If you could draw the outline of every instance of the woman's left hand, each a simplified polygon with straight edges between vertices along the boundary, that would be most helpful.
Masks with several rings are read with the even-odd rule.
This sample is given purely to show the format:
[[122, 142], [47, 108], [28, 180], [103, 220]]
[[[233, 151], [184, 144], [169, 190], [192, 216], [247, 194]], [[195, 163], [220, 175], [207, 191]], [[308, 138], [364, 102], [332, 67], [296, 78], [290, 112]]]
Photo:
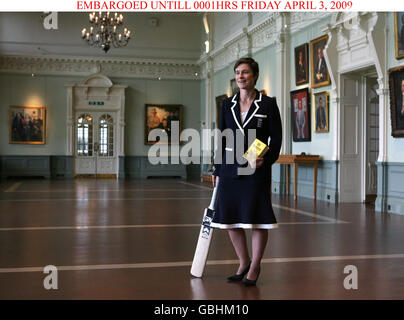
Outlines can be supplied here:
[[255, 162], [250, 163], [251, 167], [254, 168], [259, 168], [263, 165], [264, 161], [264, 158], [257, 158]]

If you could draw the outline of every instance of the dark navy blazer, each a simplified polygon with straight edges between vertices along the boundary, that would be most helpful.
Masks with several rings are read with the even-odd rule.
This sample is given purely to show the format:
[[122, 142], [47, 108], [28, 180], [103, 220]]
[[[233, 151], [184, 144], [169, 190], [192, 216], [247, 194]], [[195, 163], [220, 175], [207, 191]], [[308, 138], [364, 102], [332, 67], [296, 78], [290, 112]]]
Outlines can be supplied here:
[[[256, 90], [256, 96], [246, 116], [244, 123], [241, 122], [239, 98], [239, 93], [233, 96], [223, 100], [222, 105], [218, 128], [222, 131], [229, 128], [233, 133], [233, 140], [231, 141], [222, 135], [220, 150], [216, 151], [214, 175], [223, 178], [246, 178], [250, 179], [267, 180], [271, 179], [271, 165], [278, 159], [282, 141], [282, 127], [279, 110], [275, 99], [262, 94]], [[259, 168], [255, 169], [255, 173], [248, 175], [239, 175], [239, 167], [246, 167], [249, 163], [239, 164], [237, 160], [237, 154], [240, 156], [248, 149], [250, 140], [254, 140], [249, 135], [249, 129], [255, 129], [256, 138], [267, 144], [270, 136], [269, 150], [264, 157], [264, 164]], [[244, 137], [243, 150], [236, 150], [236, 130]], [[221, 152], [222, 158], [220, 163], [219, 151]]]

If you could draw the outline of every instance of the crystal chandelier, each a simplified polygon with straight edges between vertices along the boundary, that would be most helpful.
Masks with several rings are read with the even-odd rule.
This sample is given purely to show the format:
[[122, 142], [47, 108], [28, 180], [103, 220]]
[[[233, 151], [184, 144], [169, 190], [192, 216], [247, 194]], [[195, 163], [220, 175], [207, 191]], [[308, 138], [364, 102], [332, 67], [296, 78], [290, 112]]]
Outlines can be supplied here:
[[111, 16], [109, 12], [99, 12], [98, 14], [94, 12], [89, 14], [90, 29], [88, 31], [85, 27], [82, 31], [82, 37], [90, 46], [99, 47], [106, 53], [110, 48], [112, 44], [115, 48], [123, 47], [127, 45], [129, 41], [131, 31], [124, 27], [122, 34], [119, 30], [123, 23], [123, 18], [122, 14], [118, 15], [118, 12]]

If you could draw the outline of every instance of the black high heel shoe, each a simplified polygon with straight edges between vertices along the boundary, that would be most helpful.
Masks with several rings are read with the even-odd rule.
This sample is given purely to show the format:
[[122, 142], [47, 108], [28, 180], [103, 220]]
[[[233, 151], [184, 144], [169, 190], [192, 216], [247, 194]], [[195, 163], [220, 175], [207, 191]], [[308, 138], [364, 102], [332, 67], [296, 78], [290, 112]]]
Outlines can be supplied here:
[[257, 278], [255, 280], [251, 280], [247, 278], [244, 279], [243, 282], [246, 287], [252, 286], [256, 286], [256, 283], [258, 279], [260, 273], [260, 269], [259, 269], [257, 274]]
[[243, 273], [239, 274], [236, 274], [231, 276], [226, 279], [229, 281], [241, 281], [248, 272], [250, 268], [251, 264], [251, 262], [250, 262], [246, 269], [241, 272]]

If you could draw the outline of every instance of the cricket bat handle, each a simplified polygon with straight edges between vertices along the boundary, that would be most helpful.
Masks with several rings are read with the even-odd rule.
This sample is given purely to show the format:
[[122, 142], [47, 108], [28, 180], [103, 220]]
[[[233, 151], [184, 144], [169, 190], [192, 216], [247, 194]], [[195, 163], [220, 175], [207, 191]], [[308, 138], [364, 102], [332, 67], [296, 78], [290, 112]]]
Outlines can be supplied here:
[[214, 210], [214, 206], [216, 201], [217, 192], [219, 181], [218, 177], [215, 177], [216, 181], [214, 190], [213, 191], [213, 192], [210, 204], [208, 208], [212, 210]]

